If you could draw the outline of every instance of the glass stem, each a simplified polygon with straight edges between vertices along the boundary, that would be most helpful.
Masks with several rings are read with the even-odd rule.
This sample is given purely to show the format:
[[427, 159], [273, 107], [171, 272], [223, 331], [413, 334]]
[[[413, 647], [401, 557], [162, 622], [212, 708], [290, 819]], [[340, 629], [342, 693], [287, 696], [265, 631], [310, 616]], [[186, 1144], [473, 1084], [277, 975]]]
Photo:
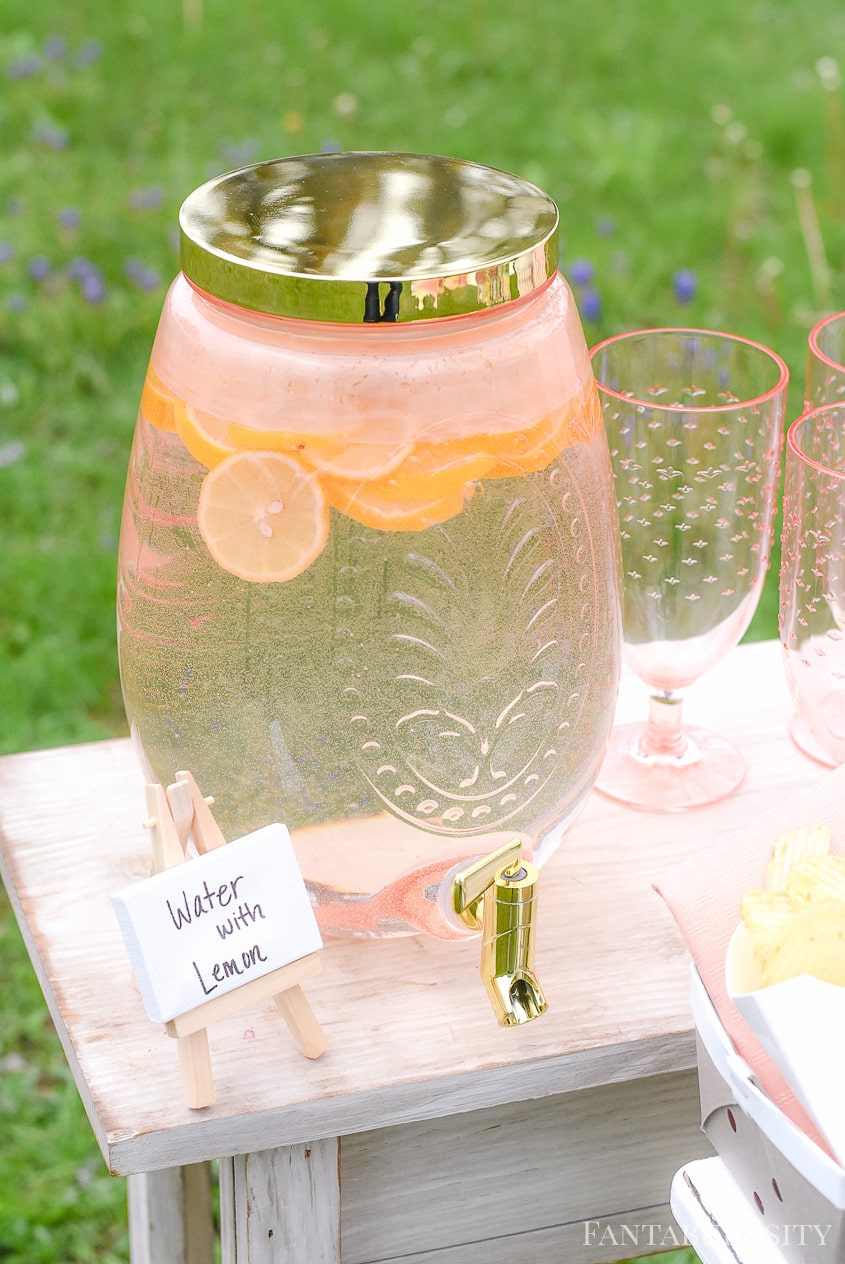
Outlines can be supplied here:
[[687, 740], [682, 729], [682, 713], [683, 701], [682, 697], [670, 694], [650, 695], [648, 716], [646, 728], [641, 738], [641, 747], [649, 755], [675, 757], [683, 755], [687, 746]]

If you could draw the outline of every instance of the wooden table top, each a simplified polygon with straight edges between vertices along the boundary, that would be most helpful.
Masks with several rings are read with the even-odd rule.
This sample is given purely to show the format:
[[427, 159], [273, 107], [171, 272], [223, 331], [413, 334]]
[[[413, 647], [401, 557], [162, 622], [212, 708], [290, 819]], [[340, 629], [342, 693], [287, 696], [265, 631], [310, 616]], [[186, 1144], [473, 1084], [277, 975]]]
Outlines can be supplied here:
[[[750, 821], [779, 796], [818, 780], [825, 771], [795, 749], [788, 736], [790, 705], [776, 642], [743, 645], [689, 692], [685, 708], [690, 722], [710, 724], [735, 741], [746, 757], [749, 772], [739, 792], [721, 804], [674, 816], [628, 810], [595, 793], [542, 872], [536, 967], [551, 1007], [541, 1019], [511, 1030], [497, 1027], [478, 975], [479, 941], [441, 942], [422, 938], [326, 942], [323, 974], [306, 985], [306, 993], [330, 1041], [329, 1051], [316, 1062], [301, 1057], [272, 1002], [238, 1013], [208, 1029], [218, 1101], [210, 1108], [192, 1112], [183, 1105], [175, 1042], [147, 1019], [131, 978], [109, 895], [148, 871], [143, 776], [128, 740], [109, 741], [0, 758], [0, 867], [60, 1037], [107, 1164], [116, 1173], [139, 1172], [556, 1094], [693, 1067], [695, 1055], [688, 996], [688, 957], [673, 922], [650, 884], [672, 863], [700, 853], [703, 867], [710, 842]], [[646, 695], [639, 681], [624, 679], [617, 717], [644, 716]]]

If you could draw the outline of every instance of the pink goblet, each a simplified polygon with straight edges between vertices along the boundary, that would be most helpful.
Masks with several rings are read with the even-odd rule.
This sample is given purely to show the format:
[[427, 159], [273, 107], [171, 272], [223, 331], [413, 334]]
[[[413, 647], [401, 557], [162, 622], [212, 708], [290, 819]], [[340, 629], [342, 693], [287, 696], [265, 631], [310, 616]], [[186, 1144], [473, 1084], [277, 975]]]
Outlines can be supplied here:
[[[838, 312], [827, 316], [816, 324], [809, 333], [804, 404], [805, 413], [826, 404], [845, 402], [845, 312]], [[829, 751], [816, 740], [801, 711], [796, 711], [791, 722], [790, 731], [795, 744], [806, 754], [821, 763], [831, 766], [832, 760]]]
[[830, 767], [845, 763], [845, 404], [829, 404], [810, 411], [793, 423], [787, 434], [783, 519], [779, 625], [786, 674], [796, 709], [791, 729], [794, 741], [805, 752]]
[[809, 334], [805, 395], [805, 411], [827, 404], [845, 401], [845, 312], [840, 312], [827, 316], [816, 324]]
[[744, 778], [745, 763], [732, 744], [718, 734], [683, 724], [682, 693], [741, 640], [758, 603], [769, 560], [776, 509], [788, 371], [783, 361], [766, 347], [733, 335], [697, 329], [657, 329], [622, 334], [600, 343], [591, 353], [611, 450], [622, 541], [624, 654], [628, 665], [651, 690], [648, 716], [644, 723], [618, 726], [613, 729], [596, 788], [613, 798], [646, 810], [678, 811], [713, 802], [733, 792]]

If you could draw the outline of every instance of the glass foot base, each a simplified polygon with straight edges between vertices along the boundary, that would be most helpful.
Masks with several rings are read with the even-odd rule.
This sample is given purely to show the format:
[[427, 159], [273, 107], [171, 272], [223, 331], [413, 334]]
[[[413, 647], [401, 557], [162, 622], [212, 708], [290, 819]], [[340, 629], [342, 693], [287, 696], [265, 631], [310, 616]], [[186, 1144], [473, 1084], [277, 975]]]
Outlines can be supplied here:
[[796, 712], [793, 716], [790, 726], [790, 735], [794, 743], [803, 753], [826, 767], [833, 768], [838, 766], [836, 762], [825, 749], [821, 746], [808, 726], [800, 715]]
[[681, 754], [650, 754], [641, 745], [645, 724], [621, 725], [612, 730], [595, 789], [607, 796], [634, 808], [657, 812], [679, 812], [717, 802], [733, 793], [744, 780], [746, 768], [743, 758], [732, 744], [718, 735], [696, 727], [684, 727], [685, 747]]

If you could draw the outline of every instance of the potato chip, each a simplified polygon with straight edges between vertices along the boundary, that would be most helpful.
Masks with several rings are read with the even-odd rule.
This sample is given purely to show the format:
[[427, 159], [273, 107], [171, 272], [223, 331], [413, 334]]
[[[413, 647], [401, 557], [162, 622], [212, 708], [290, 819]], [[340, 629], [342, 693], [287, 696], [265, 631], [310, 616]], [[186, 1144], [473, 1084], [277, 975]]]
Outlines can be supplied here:
[[785, 924], [801, 906], [786, 891], [750, 890], [743, 898], [741, 907], [742, 919], [754, 943], [755, 958], [762, 969], [764, 961], [776, 942]]
[[768, 867], [766, 889], [748, 891], [742, 901], [742, 920], [753, 942], [755, 958], [760, 969], [762, 986], [768, 986], [805, 973], [845, 987], [845, 856], [830, 853], [831, 833], [827, 826], [815, 825], [785, 832], [776, 839]]
[[762, 986], [768, 986], [805, 974], [836, 985], [845, 986], [845, 902], [834, 900], [814, 900], [788, 919], [769, 953], [761, 970]]
[[818, 899], [845, 901], [845, 856], [834, 855], [812, 856], [803, 861], [790, 872], [787, 881], [787, 894], [800, 904], [805, 904]]
[[816, 825], [785, 832], [776, 840], [767, 873], [767, 885], [772, 890], [787, 890], [789, 874], [795, 867], [811, 857], [826, 855], [830, 850], [831, 832], [826, 826]]

